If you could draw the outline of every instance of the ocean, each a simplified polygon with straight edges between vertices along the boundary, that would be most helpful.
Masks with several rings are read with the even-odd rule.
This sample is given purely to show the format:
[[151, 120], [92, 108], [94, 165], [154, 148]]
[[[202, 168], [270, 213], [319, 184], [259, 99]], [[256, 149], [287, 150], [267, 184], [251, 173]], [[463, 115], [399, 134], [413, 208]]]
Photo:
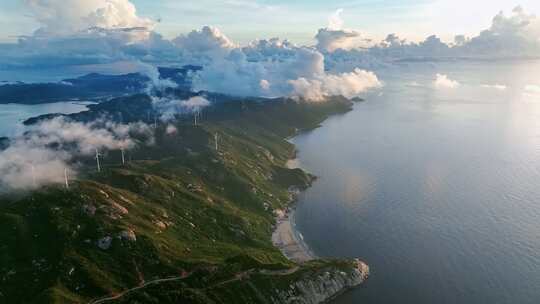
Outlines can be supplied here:
[[[336, 299], [335, 304], [404, 303], [491, 303], [540, 303], [540, 61], [500, 62], [459, 62], [428, 64], [405, 64], [377, 72], [385, 87], [366, 96], [366, 102], [355, 105], [354, 110], [344, 115], [332, 117], [316, 130], [302, 134], [293, 139], [299, 151], [298, 158], [301, 167], [320, 177], [312, 187], [301, 195], [296, 214], [296, 223], [306, 242], [317, 255], [324, 257], [360, 257], [371, 266], [371, 277], [365, 285]], [[437, 73], [440, 81], [436, 84]]]
[[68, 114], [80, 112], [86, 110], [89, 103], [81, 101], [82, 102], [61, 102], [33, 105], [11, 104], [0, 104], [0, 137], [10, 137], [19, 134], [25, 130], [24, 126], [22, 122], [27, 119], [33, 117], [45, 114], [54, 113], [59, 113]]

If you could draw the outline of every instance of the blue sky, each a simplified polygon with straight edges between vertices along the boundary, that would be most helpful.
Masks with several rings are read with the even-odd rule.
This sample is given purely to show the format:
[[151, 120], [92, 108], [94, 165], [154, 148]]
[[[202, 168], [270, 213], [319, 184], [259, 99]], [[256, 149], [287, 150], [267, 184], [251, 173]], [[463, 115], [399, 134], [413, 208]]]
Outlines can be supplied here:
[[[394, 32], [411, 40], [419, 40], [431, 34], [437, 34], [448, 41], [456, 34], [474, 35], [491, 24], [491, 18], [501, 10], [509, 11], [517, 5], [522, 5], [530, 12], [540, 15], [540, 1], [536, 0], [370, 0], [298, 0], [294, 1], [274, 0], [132, 0], [138, 9], [139, 15], [162, 20], [156, 30], [169, 38], [205, 25], [212, 25], [220, 28], [229, 36], [236, 41], [244, 43], [255, 38], [265, 38], [277, 36], [301, 43], [310, 41], [317, 29], [326, 25], [328, 16], [338, 8], [344, 8], [345, 27], [363, 31], [368, 36], [378, 39]], [[30, 17], [21, 0], [0, 0], [0, 41], [12, 41], [14, 36], [31, 34], [39, 25]]]

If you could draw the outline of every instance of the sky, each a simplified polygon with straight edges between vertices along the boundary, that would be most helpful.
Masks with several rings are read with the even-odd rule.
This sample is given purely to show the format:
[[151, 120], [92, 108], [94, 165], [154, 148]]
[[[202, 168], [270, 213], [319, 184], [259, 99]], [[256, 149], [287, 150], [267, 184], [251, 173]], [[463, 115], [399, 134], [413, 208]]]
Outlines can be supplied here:
[[[134, 0], [138, 15], [160, 21], [155, 30], [168, 38], [208, 25], [218, 27], [232, 39], [240, 43], [245, 43], [258, 38], [284, 37], [296, 43], [309, 43], [318, 29], [326, 24], [328, 16], [337, 9], [342, 8], [345, 27], [357, 30], [374, 39], [381, 39], [391, 32], [413, 41], [419, 41], [434, 33], [446, 41], [451, 41], [456, 34], [475, 35], [490, 25], [493, 17], [501, 10], [509, 12], [517, 5], [521, 5], [530, 13], [540, 15], [540, 1], [536, 0], [367, 0], [298, 0], [294, 1], [278, 0], [199, 0], [195, 1], [175, 0]], [[1, 0], [0, 5], [0, 42], [14, 42], [19, 35], [29, 35], [40, 26], [30, 15], [22, 0]]]
[[200, 0], [185, 2], [174, 0], [151, 1], [141, 0], [1, 0], [0, 35], [6, 43], [0, 43], [0, 71], [7, 71], [5, 81], [30, 81], [22, 72], [35, 73], [44, 76], [89, 72], [114, 73], [142, 72], [157, 80], [156, 67], [194, 65], [202, 67], [195, 77], [195, 89], [244, 96], [300, 96], [320, 100], [329, 95], [353, 96], [368, 87], [378, 87], [380, 83], [372, 71], [404, 61], [425, 61], [455, 59], [477, 60], [526, 59], [540, 57], [540, 18], [536, 17], [540, 4], [527, 0], [492, 0], [488, 3], [483, 1], [401, 0], [339, 0], [335, 1], [305, 0], [294, 1], [274, 0]]

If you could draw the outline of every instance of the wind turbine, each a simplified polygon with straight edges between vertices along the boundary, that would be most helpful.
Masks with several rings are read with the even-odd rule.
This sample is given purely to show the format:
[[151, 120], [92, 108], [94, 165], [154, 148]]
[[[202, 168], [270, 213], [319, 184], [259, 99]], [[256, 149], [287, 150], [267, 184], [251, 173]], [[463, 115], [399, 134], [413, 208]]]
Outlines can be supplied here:
[[195, 125], [196, 127], [199, 123], [201, 118], [202, 111], [201, 107], [194, 107], [193, 110]]
[[97, 164], [97, 168], [98, 172], [101, 172], [101, 168], [99, 156], [101, 155], [96, 147], [95, 152], [96, 150], [96, 156], [95, 156]]
[[121, 153], [122, 165], [125, 165], [125, 154], [123, 146], [121, 149]]
[[64, 168], [64, 173], [65, 185], [66, 189], [69, 189], [68, 171], [67, 168]]
[[218, 151], [218, 133], [216, 132], [214, 136], [215, 144], [215, 150]]

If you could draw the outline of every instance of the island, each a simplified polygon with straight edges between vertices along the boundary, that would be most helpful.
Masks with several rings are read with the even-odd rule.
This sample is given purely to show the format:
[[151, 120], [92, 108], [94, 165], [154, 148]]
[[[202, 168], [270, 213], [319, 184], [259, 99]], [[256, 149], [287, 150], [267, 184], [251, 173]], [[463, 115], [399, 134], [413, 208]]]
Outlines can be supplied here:
[[[352, 109], [353, 101], [338, 96], [318, 103], [284, 99], [258, 99], [211, 96], [212, 105], [205, 109], [196, 125], [191, 115], [184, 115], [166, 123], [153, 120], [153, 100], [146, 94], [119, 97], [99, 104], [82, 113], [65, 115], [69, 119], [86, 121], [105, 116], [125, 122], [143, 121], [154, 125], [155, 142], [126, 152], [124, 165], [120, 151], [103, 151], [101, 172], [95, 171], [93, 158], [77, 160], [84, 169], [77, 180], [71, 181], [69, 189], [54, 184], [28, 193], [6, 193], [0, 199], [0, 303], [205, 303], [323, 303], [364, 282], [369, 274], [369, 267], [358, 259], [321, 259], [305, 252], [292, 256], [287, 248], [302, 248], [292, 233], [287, 210], [292, 210], [296, 194], [310, 186], [315, 177], [300, 169], [287, 167], [287, 163], [295, 154], [295, 147], [286, 139], [300, 132], [315, 128], [330, 115], [346, 113]], [[39, 122], [39, 118], [27, 123]]]

